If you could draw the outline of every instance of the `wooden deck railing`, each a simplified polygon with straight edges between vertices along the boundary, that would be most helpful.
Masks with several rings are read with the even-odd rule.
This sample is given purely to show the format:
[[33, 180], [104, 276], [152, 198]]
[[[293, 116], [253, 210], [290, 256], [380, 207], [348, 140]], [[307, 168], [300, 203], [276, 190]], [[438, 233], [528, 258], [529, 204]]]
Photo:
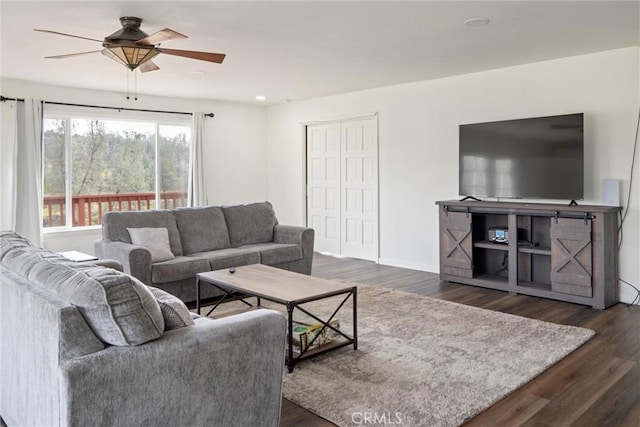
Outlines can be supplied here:
[[[85, 195], [75, 195], [72, 199], [72, 226], [79, 226], [100, 225], [103, 213], [111, 211], [123, 211], [156, 209], [155, 193], [121, 193], [117, 194]], [[65, 201], [65, 196], [45, 196], [43, 206], [44, 227], [66, 226]], [[187, 205], [187, 192], [162, 192], [160, 196], [160, 205], [157, 209], [171, 209]]]

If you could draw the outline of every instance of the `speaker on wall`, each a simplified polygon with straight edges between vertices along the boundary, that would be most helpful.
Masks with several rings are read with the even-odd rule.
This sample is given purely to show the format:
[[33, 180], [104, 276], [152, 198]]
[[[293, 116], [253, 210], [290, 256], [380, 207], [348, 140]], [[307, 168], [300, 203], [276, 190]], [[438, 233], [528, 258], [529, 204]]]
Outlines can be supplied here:
[[616, 179], [603, 179], [603, 204], [607, 206], [621, 206], [620, 197], [620, 180]]

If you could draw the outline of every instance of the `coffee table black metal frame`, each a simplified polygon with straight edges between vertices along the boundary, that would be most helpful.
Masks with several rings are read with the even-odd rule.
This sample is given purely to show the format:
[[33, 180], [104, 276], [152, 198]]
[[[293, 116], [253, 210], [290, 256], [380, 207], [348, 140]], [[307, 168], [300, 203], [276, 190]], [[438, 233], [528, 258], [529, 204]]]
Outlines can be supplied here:
[[[287, 310], [287, 352], [286, 363], [289, 373], [293, 372], [295, 365], [302, 361], [346, 346], [353, 345], [353, 349], [357, 350], [357, 286], [347, 286], [341, 290], [323, 293], [307, 298], [288, 300], [275, 297], [265, 293], [255, 292], [236, 285], [214, 281], [203, 272], [196, 275], [196, 314], [201, 313], [200, 283], [205, 283], [215, 287], [224, 293], [209, 311], [207, 317], [225, 301], [240, 300], [250, 308], [261, 307], [261, 299], [284, 305]], [[300, 351], [294, 351], [293, 335], [294, 313], [296, 309], [322, 324], [321, 331], [308, 343], [306, 348], [300, 348]], [[340, 303], [326, 321], [301, 306], [304, 304], [339, 295], [345, 295]], [[350, 336], [330, 324], [336, 315], [350, 298], [352, 299], [353, 319], [353, 335]], [[330, 329], [342, 337], [333, 341], [315, 348], [310, 348], [326, 329]], [[257, 305], [252, 305], [243, 298], [257, 297]]]

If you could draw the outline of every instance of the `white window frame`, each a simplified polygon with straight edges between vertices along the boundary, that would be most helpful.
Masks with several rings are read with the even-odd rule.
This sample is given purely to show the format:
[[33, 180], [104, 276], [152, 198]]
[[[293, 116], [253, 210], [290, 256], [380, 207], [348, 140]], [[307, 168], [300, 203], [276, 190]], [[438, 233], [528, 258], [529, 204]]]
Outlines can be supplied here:
[[[182, 114], [134, 111], [130, 110], [117, 110], [53, 104], [45, 104], [43, 116], [45, 120], [60, 120], [65, 121], [65, 226], [42, 227], [44, 233], [69, 230], [78, 230], [100, 228], [102, 225], [73, 226], [73, 207], [72, 170], [71, 123], [73, 119], [86, 120], [96, 120], [143, 123], [151, 123], [155, 125], [154, 143], [155, 149], [155, 200], [156, 206], [160, 206], [160, 169], [158, 151], [158, 143], [159, 127], [164, 126], [183, 126], [191, 129], [191, 114]], [[44, 168], [44, 157], [42, 164]], [[43, 198], [45, 197], [43, 190]]]

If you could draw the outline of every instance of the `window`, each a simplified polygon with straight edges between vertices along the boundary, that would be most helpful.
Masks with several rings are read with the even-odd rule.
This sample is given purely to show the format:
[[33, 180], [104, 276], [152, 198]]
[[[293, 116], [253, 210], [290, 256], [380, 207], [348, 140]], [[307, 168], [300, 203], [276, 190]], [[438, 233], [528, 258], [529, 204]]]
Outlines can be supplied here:
[[86, 114], [46, 109], [43, 127], [43, 168], [43, 217], [44, 227], [77, 227], [99, 225], [103, 214], [109, 211], [119, 211], [173, 208], [186, 205], [189, 163], [190, 119], [163, 116], [143, 119], [119, 114], [115, 117], [103, 116], [90, 116]]
[[496, 159], [495, 163], [496, 183], [497, 195], [501, 195], [507, 197], [511, 197], [515, 194], [512, 181], [513, 172], [513, 159]]
[[488, 161], [486, 157], [478, 156], [464, 155], [462, 159], [462, 166], [465, 171], [463, 177], [464, 177], [463, 188], [467, 189], [469, 195], [485, 195], [487, 192]]

